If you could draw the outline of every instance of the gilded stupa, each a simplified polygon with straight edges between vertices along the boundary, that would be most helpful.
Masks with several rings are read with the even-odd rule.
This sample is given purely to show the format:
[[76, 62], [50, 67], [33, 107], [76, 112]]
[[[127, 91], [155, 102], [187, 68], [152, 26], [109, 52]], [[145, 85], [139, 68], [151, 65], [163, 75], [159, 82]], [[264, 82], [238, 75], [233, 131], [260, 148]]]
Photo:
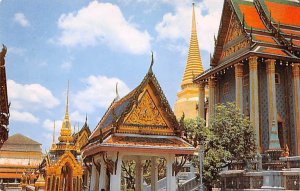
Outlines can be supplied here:
[[198, 99], [199, 89], [198, 85], [194, 84], [193, 81], [194, 76], [198, 76], [200, 74], [204, 72], [203, 68], [200, 53], [197, 35], [196, 23], [195, 14], [194, 4], [193, 2], [192, 17], [192, 27], [190, 40], [188, 56], [185, 70], [181, 84], [181, 89], [177, 95], [177, 99], [174, 106], [174, 112], [178, 120], [184, 114], [186, 118], [195, 118], [198, 116], [196, 108], [199, 98]]

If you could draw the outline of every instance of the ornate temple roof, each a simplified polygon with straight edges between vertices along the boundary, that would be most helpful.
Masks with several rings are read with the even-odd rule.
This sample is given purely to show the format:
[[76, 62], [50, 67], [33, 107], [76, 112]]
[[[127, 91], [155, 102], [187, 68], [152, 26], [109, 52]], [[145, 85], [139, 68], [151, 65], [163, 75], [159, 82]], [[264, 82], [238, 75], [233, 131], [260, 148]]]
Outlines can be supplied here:
[[155, 76], [152, 71], [153, 60], [150, 69], [142, 81], [137, 87], [124, 97], [120, 99], [116, 98], [112, 103], [94, 130], [89, 138], [89, 142], [83, 149], [83, 158], [99, 152], [116, 151], [148, 152], [158, 152], [178, 154], [191, 154], [194, 152], [194, 148], [182, 139], [180, 137], [181, 133], [181, 129], [171, 108]]
[[[101, 132], [105, 134], [105, 132], [113, 127], [119, 126], [120, 124], [124, 122], [126, 115], [132, 110], [134, 105], [138, 102], [139, 97], [143, 93], [144, 88], [148, 85], [150, 85], [156, 96], [160, 101], [161, 107], [165, 108], [163, 111], [168, 118], [170, 120], [175, 131], [180, 131], [179, 125], [173, 112], [160, 86], [151, 68], [146, 75], [143, 80], [137, 87], [124, 97], [120, 99], [114, 99], [106, 112], [90, 136], [90, 140], [97, 138]], [[154, 130], [152, 133], [156, 133]], [[147, 132], [150, 134], [152, 132]], [[145, 124], [140, 124], [143, 125]]]
[[233, 64], [240, 62], [250, 56], [256, 56], [266, 58], [266, 59], [270, 58], [279, 60], [283, 60], [290, 63], [300, 62], [300, 23], [299, 19], [300, 15], [300, 2], [291, 0], [225, 0], [224, 3], [221, 22], [217, 39], [215, 42], [215, 50], [211, 62], [211, 68], [198, 76], [196, 80], [202, 80], [213, 74], [222, 70]]
[[196, 76], [200, 74], [204, 71], [203, 68], [201, 59], [200, 52], [197, 35], [196, 22], [195, 15], [194, 4], [193, 2], [192, 21], [192, 27], [190, 41], [188, 55], [186, 66], [181, 85], [181, 86], [183, 89], [185, 85], [192, 84], [194, 76]]

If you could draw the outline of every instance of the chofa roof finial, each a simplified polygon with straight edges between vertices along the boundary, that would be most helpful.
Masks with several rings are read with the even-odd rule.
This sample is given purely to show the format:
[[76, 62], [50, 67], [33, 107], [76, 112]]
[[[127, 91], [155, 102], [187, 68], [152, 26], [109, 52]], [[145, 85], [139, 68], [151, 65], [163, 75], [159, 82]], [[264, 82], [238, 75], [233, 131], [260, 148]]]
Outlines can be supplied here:
[[152, 69], [154, 62], [154, 58], [153, 51], [151, 51], [151, 62], [148, 73], [153, 73]]

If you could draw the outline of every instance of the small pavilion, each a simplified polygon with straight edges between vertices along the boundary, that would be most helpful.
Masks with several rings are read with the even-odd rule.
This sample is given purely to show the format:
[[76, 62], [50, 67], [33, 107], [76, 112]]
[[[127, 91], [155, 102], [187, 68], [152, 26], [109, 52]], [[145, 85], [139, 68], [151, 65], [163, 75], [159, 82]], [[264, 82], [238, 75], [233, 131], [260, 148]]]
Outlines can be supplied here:
[[85, 163], [89, 161], [92, 165], [91, 171], [90, 191], [102, 190], [121, 191], [121, 183], [122, 161], [134, 160], [136, 164], [135, 169], [135, 190], [141, 191], [143, 184], [143, 175], [142, 164], [143, 160], [147, 160], [151, 161], [151, 190], [156, 191], [157, 187], [158, 176], [157, 159], [163, 157], [166, 161], [166, 167], [167, 191], [175, 191], [177, 187], [176, 176], [182, 166], [182, 162], [177, 162], [176, 157], [183, 158], [193, 154], [196, 149], [181, 138], [181, 128], [152, 70], [153, 58], [152, 59], [151, 66], [143, 80], [136, 88], [127, 95], [120, 99], [117, 92], [117, 95], [89, 138], [89, 143], [82, 149], [82, 156]]

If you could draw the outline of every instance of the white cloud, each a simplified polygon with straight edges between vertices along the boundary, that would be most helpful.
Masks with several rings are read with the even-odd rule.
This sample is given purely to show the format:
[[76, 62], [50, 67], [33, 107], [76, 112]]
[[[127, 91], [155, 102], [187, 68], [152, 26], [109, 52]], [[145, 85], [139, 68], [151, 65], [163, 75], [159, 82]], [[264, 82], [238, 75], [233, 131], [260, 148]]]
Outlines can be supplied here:
[[29, 22], [23, 13], [15, 13], [14, 17], [14, 21], [23, 27], [27, 27], [31, 25], [30, 24]]
[[70, 13], [61, 15], [58, 21], [58, 27], [62, 30], [62, 34], [57, 41], [62, 45], [73, 47], [78, 45], [85, 46], [94, 46], [100, 44], [107, 45], [112, 49], [117, 51], [121, 50], [125, 52], [136, 54], [142, 54], [148, 52], [150, 49], [150, 42], [151, 38], [147, 31], [139, 31], [135, 24], [131, 23], [125, 19], [119, 7], [110, 3], [101, 3], [97, 1], [91, 1], [87, 7], [84, 7], [75, 13]]
[[70, 71], [72, 67], [72, 62], [66, 61], [68, 62], [64, 62], [61, 66], [61, 69], [66, 71]]
[[82, 81], [88, 86], [85, 89], [78, 91], [75, 95], [71, 96], [74, 98], [73, 101], [76, 108], [81, 111], [88, 112], [92, 112], [97, 108], [107, 108], [112, 101], [116, 96], [115, 89], [116, 84], [118, 81], [118, 87], [120, 96], [123, 96], [130, 91], [127, 85], [121, 80], [117, 78], [111, 78], [104, 76], [94, 76], [92, 75]]
[[39, 84], [19, 84], [16, 82], [12, 80], [8, 80], [7, 85], [8, 83], [8, 90], [9, 98], [12, 104], [12, 108], [19, 109], [17, 110], [24, 109], [28, 110], [33, 109], [38, 109], [42, 108], [51, 109], [59, 105], [59, 100], [53, 96], [52, 92], [50, 90], [43, 86]]
[[9, 54], [10, 53], [20, 56], [23, 56], [26, 51], [26, 49], [17, 47], [10, 47], [12, 46], [8, 47]]
[[10, 115], [10, 120], [15, 121], [23, 122], [28, 123], [38, 123], [39, 121], [40, 120], [31, 113], [27, 112], [22, 112], [12, 109], [11, 109], [10, 113], [11, 117]]
[[[42, 127], [48, 131], [54, 132], [53, 131], [54, 127], [54, 120], [47, 119], [43, 121]], [[55, 132], [58, 133], [59, 133], [62, 125], [62, 120], [55, 120], [55, 128], [56, 126]]]
[[[187, 45], [190, 39], [191, 28], [192, 12], [192, 7], [190, 1], [180, 1], [178, 0], [174, 1], [166, 0], [163, 2], [169, 3], [174, 6], [174, 12], [170, 12], [165, 14], [160, 22], [156, 26], [155, 28], [158, 33], [158, 40], [171, 40], [173, 44], [175, 40], [184, 40]], [[213, 37], [215, 33], [217, 36], [219, 26], [222, 9], [221, 2], [218, 0], [205, 0], [199, 4], [196, 4], [195, 8], [196, 16], [198, 37], [200, 48], [209, 52], [213, 52], [214, 45], [214, 41]]]
[[82, 114], [78, 111], [73, 111], [75, 112], [70, 113], [70, 120], [74, 122], [74, 123], [79, 122], [85, 122], [85, 120], [86, 116]]

